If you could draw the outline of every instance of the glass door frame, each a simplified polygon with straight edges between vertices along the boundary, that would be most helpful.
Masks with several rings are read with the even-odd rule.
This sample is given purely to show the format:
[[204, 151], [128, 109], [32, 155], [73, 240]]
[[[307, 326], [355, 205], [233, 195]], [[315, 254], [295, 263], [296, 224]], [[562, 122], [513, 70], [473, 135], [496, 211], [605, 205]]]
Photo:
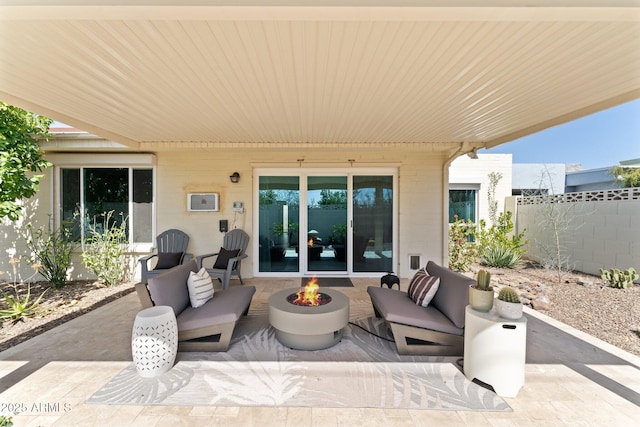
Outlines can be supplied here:
[[[392, 212], [393, 220], [392, 231], [393, 235], [392, 244], [393, 248], [392, 265], [397, 272], [398, 255], [398, 167], [363, 167], [327, 168], [298, 167], [294, 168], [266, 168], [254, 168], [253, 173], [253, 236], [251, 245], [253, 262], [254, 277], [302, 277], [321, 276], [325, 275], [335, 277], [379, 277], [383, 272], [353, 272], [353, 250], [347, 250], [347, 271], [309, 271], [306, 244], [306, 234], [299, 233], [299, 272], [261, 272], [259, 266], [260, 241], [259, 236], [259, 185], [261, 176], [294, 176], [299, 177], [300, 211], [300, 219], [299, 230], [308, 230], [307, 199], [307, 177], [312, 176], [347, 176], [347, 246], [353, 249], [353, 176], [372, 175], [393, 176], [393, 195]], [[304, 244], [305, 248], [300, 247]]]

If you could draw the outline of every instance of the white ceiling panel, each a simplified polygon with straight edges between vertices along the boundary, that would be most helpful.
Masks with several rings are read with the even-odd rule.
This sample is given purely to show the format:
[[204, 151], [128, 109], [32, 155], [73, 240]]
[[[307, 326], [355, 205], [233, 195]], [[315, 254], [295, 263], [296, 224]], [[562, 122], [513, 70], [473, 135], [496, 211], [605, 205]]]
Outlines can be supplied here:
[[276, 146], [390, 144], [422, 144], [464, 142], [479, 146], [491, 146], [640, 97], [640, 10], [634, 2], [566, 2], [597, 7], [546, 7], [498, 7], [519, 2], [486, 2], [488, 7], [466, 7], [469, 2], [457, 1], [457, 7], [442, 7], [441, 2], [402, 2], [413, 6], [397, 7], [398, 2], [372, 2], [393, 5], [336, 7], [317, 2], [315, 7], [295, 6], [306, 2], [280, 2], [281, 6], [227, 5], [203, 6], [206, 2], [189, 2], [191, 6], [167, 6], [168, 1], [149, 1], [138, 7], [118, 6], [123, 2], [94, 1], [84, 5], [54, 1], [0, 2], [0, 99], [140, 150], [182, 146]]

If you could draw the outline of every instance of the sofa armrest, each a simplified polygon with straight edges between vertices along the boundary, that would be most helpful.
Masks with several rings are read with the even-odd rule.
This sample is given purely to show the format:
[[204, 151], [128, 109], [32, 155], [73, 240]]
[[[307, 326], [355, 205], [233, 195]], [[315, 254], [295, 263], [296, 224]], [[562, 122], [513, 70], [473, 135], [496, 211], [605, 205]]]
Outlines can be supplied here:
[[153, 307], [154, 305], [149, 293], [146, 282], [139, 282], [135, 284], [135, 288], [143, 309]]
[[196, 258], [196, 262], [198, 269], [201, 269], [203, 266], [203, 261], [208, 258], [216, 256], [220, 253], [218, 252], [214, 253], [210, 253], [202, 255], [197, 256]]

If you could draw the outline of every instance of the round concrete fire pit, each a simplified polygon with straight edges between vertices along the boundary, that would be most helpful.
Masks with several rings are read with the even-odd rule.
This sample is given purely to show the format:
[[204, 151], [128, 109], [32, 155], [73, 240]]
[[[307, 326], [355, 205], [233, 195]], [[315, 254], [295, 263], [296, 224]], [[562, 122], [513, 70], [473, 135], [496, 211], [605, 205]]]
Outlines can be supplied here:
[[330, 289], [324, 289], [318, 292], [327, 295], [331, 298], [327, 304], [316, 306], [304, 306], [296, 305], [288, 301], [289, 296], [297, 293], [300, 289], [294, 288], [277, 292], [269, 298], [269, 322], [274, 328], [278, 341], [288, 347], [300, 350], [316, 350], [328, 348], [338, 343], [342, 337], [342, 329], [347, 325], [349, 317], [349, 300], [343, 293]]

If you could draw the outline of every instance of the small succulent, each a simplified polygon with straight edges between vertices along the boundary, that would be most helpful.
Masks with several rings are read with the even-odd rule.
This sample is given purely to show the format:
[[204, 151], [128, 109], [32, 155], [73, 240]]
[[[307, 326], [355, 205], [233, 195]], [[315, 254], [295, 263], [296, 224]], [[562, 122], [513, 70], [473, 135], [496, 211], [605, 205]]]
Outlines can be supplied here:
[[490, 291], [494, 288], [490, 285], [491, 275], [488, 271], [482, 269], [478, 271], [477, 276], [477, 281], [476, 279], [477, 285], [477, 289], [486, 291]]
[[619, 270], [614, 268], [609, 270], [600, 269], [601, 277], [604, 281], [610, 284], [611, 287], [622, 289], [629, 288], [633, 288], [633, 282], [639, 278], [639, 276], [635, 269], [631, 267], [624, 271]]
[[521, 302], [518, 294], [513, 288], [509, 287], [505, 287], [500, 290], [498, 294], [498, 299], [506, 302], [515, 303], [519, 303]]

